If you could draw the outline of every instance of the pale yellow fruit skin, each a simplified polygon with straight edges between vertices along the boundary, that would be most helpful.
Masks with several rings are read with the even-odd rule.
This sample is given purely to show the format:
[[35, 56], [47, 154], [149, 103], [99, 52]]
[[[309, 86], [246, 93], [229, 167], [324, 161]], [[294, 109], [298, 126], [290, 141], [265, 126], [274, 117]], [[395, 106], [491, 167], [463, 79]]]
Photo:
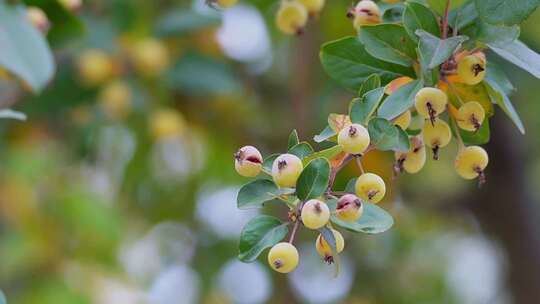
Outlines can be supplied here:
[[301, 4], [305, 6], [309, 13], [314, 14], [318, 13], [322, 10], [323, 6], [324, 8], [325, 0], [298, 0]]
[[238, 0], [218, 0], [216, 1], [219, 6], [223, 8], [228, 8], [233, 6], [237, 4], [238, 2]]
[[422, 130], [423, 140], [426, 145], [431, 148], [437, 147], [441, 148], [447, 146], [451, 140], [452, 135], [451, 130], [448, 124], [443, 120], [437, 118], [433, 123], [426, 121]]
[[405, 159], [403, 163], [403, 168], [407, 173], [411, 174], [415, 174], [419, 172], [424, 166], [426, 162], [426, 150], [424, 145], [421, 140], [411, 140], [411, 148], [407, 153], [397, 152], [395, 154], [395, 159], [397, 160], [403, 158]]
[[430, 118], [428, 109], [427, 104], [430, 103], [432, 108], [435, 112], [435, 116], [436, 116], [445, 111], [448, 99], [446, 94], [442, 90], [435, 88], [429, 87], [425, 87], [418, 91], [415, 97], [415, 107], [419, 115], [425, 118]]
[[45, 33], [49, 30], [50, 26], [50, 23], [48, 18], [44, 11], [41, 8], [37, 7], [31, 6], [27, 8], [27, 16], [28, 20], [32, 23], [33, 26], [43, 33]]
[[[479, 83], [484, 79], [486, 71], [486, 65], [484, 60], [478, 56], [472, 55], [466, 56], [458, 62], [457, 73], [461, 82], [470, 85], [475, 85]], [[483, 70], [476, 74], [474, 70], [475, 65], [477, 65], [483, 69]]]
[[297, 250], [291, 243], [282, 242], [273, 246], [270, 250], [268, 254], [268, 262], [271, 268], [276, 271], [282, 273], [288, 273], [292, 271], [297, 267], [299, 260], [299, 255]]
[[459, 127], [464, 130], [469, 131], [475, 131], [477, 130], [475, 125], [472, 121], [472, 117], [474, 117], [478, 123], [478, 125], [482, 125], [485, 117], [485, 110], [483, 106], [479, 103], [475, 101], [471, 101], [462, 105], [458, 110], [456, 120]]
[[[239, 175], [246, 177], [255, 177], [261, 172], [263, 159], [261, 153], [255, 147], [251, 146], [245, 146], [240, 148], [235, 155], [235, 168]], [[256, 159], [256, 161], [252, 161], [249, 159]]]
[[[379, 203], [384, 196], [386, 192], [386, 187], [383, 179], [379, 176], [375, 174], [371, 173], [363, 173], [357, 180], [355, 186], [355, 191], [357, 196], [363, 200], [373, 203]], [[370, 196], [371, 193], [376, 193], [371, 195], [371, 199]]]
[[281, 5], [276, 15], [276, 19], [275, 20], [277, 28], [281, 31], [286, 34], [292, 35], [297, 33], [302, 30], [306, 24], [308, 19], [308, 11], [305, 6], [297, 1], [284, 1]]
[[459, 151], [455, 161], [455, 167], [458, 174], [465, 179], [473, 179], [478, 177], [479, 175], [475, 170], [476, 167], [483, 171], [487, 167], [489, 160], [488, 154], [482, 147], [478, 146], [469, 146]]
[[106, 53], [100, 50], [96, 49], [91, 49], [83, 52], [77, 60], [77, 66], [80, 77], [83, 82], [84, 83], [92, 86], [101, 84], [109, 80], [114, 73], [114, 69], [112, 60]]
[[169, 66], [170, 60], [168, 51], [164, 43], [154, 38], [146, 38], [146, 39], [139, 41], [132, 50], [131, 57], [135, 68], [137, 72], [144, 76], [153, 77], [160, 75]]
[[132, 96], [131, 91], [128, 85], [124, 82], [120, 80], [116, 80], [108, 84], [104, 87], [100, 93], [99, 98], [100, 107], [106, 116], [110, 119], [115, 120], [119, 120], [123, 119], [128, 116], [132, 108], [131, 104]]
[[157, 140], [167, 139], [168, 138], [181, 136], [185, 129], [185, 123], [184, 119], [180, 113], [172, 109], [163, 108], [155, 111], [150, 115], [149, 120], [149, 124], [150, 132], [154, 139]]
[[[316, 250], [319, 254], [321, 257], [325, 258], [332, 257], [332, 249], [331, 247], [321, 234], [319, 234], [316, 240], [315, 244]], [[336, 230], [331, 228], [332, 233], [333, 233], [336, 245], [336, 249], [337, 253], [339, 253], [343, 251], [345, 242], [343, 237], [341, 233], [340, 232]]]
[[395, 4], [401, 2], [401, 0], [382, 0], [382, 2], [390, 4]]
[[[301, 173], [303, 169], [303, 165], [301, 160], [296, 156], [292, 154], [282, 154], [274, 160], [272, 167], [272, 177], [274, 181], [278, 186], [283, 187], [296, 187], [296, 182]], [[280, 162], [284, 162], [285, 166], [280, 169], [279, 166]]]
[[330, 211], [328, 206], [323, 202], [319, 200], [315, 199], [311, 199], [304, 204], [301, 211], [301, 215], [302, 221], [305, 226], [310, 229], [319, 229], [327, 224], [330, 218]]
[[68, 10], [72, 12], [75, 12], [79, 10], [82, 6], [82, 0], [59, 0], [60, 4], [61, 4]]
[[354, 10], [354, 18], [353, 25], [356, 30], [359, 30], [362, 25], [377, 24], [381, 22], [381, 13], [379, 8], [376, 3], [370, 0], [363, 0], [359, 1]]
[[410, 110], [407, 110], [396, 118], [395, 117], [394, 124], [398, 126], [403, 130], [406, 130], [409, 126], [410, 125], [412, 116]]
[[366, 150], [370, 143], [370, 137], [367, 129], [359, 124], [351, 124], [340, 131], [338, 135], [338, 143], [342, 148], [344, 152], [352, 154], [362, 154]]
[[[352, 194], [346, 194], [339, 199], [336, 211], [336, 217], [341, 220], [348, 221], [352, 222], [358, 220], [362, 216], [363, 212], [363, 205], [357, 196]], [[346, 207], [340, 208], [340, 207], [341, 202], [345, 202], [349, 203], [344, 206]], [[355, 202], [357, 199], [360, 203], [359, 207]]]

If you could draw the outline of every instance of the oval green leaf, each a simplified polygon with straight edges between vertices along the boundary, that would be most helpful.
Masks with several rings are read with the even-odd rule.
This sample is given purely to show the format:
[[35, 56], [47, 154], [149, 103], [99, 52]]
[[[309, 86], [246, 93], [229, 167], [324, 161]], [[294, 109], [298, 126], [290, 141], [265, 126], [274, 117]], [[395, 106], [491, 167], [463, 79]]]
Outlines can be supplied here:
[[351, 122], [360, 124], [365, 125], [380, 103], [384, 95], [384, 87], [381, 87], [370, 91], [364, 94], [363, 98], [356, 98], [351, 102], [350, 107], [349, 114]]
[[313, 147], [308, 143], [307, 142], [303, 142], [294, 146], [288, 151], [289, 153], [297, 156], [301, 159], [302, 159], [312, 154], [314, 151]]
[[331, 216], [331, 221], [338, 226], [353, 232], [360, 232], [370, 234], [376, 234], [384, 232], [388, 230], [393, 226], [394, 222], [393, 217], [387, 212], [383, 209], [374, 204], [370, 203], [363, 202], [363, 206], [364, 210], [362, 215], [357, 221], [353, 222], [343, 221], [339, 219], [334, 215]]
[[330, 174], [330, 166], [329, 161], [325, 158], [316, 158], [309, 163], [304, 169], [298, 179], [296, 186], [296, 191], [297, 197], [301, 200], [307, 200], [311, 199], [316, 198], [324, 194], [328, 186]]
[[404, 5], [406, 6], [405, 10], [403, 14], [403, 23], [406, 30], [409, 35], [414, 41], [419, 41], [415, 34], [416, 30], [421, 29], [426, 31], [430, 33], [435, 36], [440, 36], [440, 29], [439, 24], [436, 17], [430, 9], [423, 5], [419, 3], [415, 2], [408, 2]]
[[412, 65], [416, 58], [416, 45], [410, 38], [403, 26], [398, 24], [385, 23], [376, 25], [361, 27], [360, 31], [358, 35], [360, 42], [362, 42], [365, 48], [370, 55], [381, 60], [408, 67]]
[[391, 95], [387, 97], [378, 110], [378, 115], [383, 118], [390, 120], [397, 117], [408, 109], [413, 106], [416, 93], [423, 87], [423, 82], [420, 80], [416, 80], [406, 84], [402, 86], [396, 91]]
[[238, 194], [237, 199], [237, 208], [242, 209], [258, 208], [262, 207], [264, 203], [275, 199], [282, 194], [288, 193], [291, 191], [285, 189], [283, 190], [279, 189], [274, 183], [273, 181], [265, 179], [259, 179], [248, 183], [241, 187]]
[[299, 144], [299, 137], [296, 129], [294, 129], [290, 134], [288, 140], [288, 148], [289, 150], [296, 145]]
[[248, 222], [241, 232], [240, 238], [238, 258], [242, 261], [247, 263], [255, 261], [258, 256], [262, 253], [262, 251], [280, 242], [288, 233], [287, 223], [283, 223], [278, 219], [274, 217], [266, 215], [259, 215]]

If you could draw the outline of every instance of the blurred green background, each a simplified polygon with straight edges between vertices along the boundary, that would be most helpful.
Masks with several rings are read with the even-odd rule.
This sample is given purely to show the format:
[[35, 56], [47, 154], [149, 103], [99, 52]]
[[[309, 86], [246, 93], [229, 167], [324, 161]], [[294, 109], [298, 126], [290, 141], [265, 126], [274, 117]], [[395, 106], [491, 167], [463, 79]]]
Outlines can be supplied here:
[[[245, 1], [225, 11], [208, 8], [203, 0], [157, 1], [87, 0], [76, 17], [55, 19], [48, 35], [58, 67], [54, 80], [39, 96], [22, 93], [17, 83], [9, 79], [0, 80], [0, 104], [26, 113], [29, 121], [0, 120], [0, 286], [11, 304], [123, 303], [181, 304], [186, 303], [339, 303], [362, 304], [387, 303], [538, 303], [540, 298], [540, 232], [537, 210], [540, 199], [540, 109], [538, 80], [510, 65], [503, 66], [519, 90], [512, 97], [528, 131], [522, 137], [498, 108], [488, 149], [491, 158], [487, 185], [479, 190], [474, 183], [461, 180], [453, 170], [454, 146], [443, 150], [440, 162], [429, 161], [422, 173], [403, 176], [391, 183], [392, 154], [374, 153], [366, 155], [366, 168], [385, 177], [392, 189], [381, 206], [393, 214], [397, 223], [392, 230], [377, 236], [347, 234], [340, 276], [333, 278], [333, 269], [319, 260], [314, 248], [315, 233], [303, 231], [299, 240], [301, 264], [290, 276], [273, 273], [266, 265], [264, 253], [257, 263], [244, 264], [236, 260], [238, 236], [243, 225], [258, 212], [236, 210], [236, 191], [246, 181], [234, 172], [232, 154], [238, 147], [249, 144], [259, 147], [264, 155], [285, 151], [287, 135], [294, 127], [305, 141], [324, 128], [329, 112], [345, 112], [352, 95], [341, 89], [323, 73], [318, 56], [321, 43], [355, 33], [345, 14], [350, 2], [332, 0], [300, 37], [286, 37], [276, 31], [272, 21], [279, 1], [261, 0]], [[521, 39], [536, 50], [540, 50], [540, 10], [523, 25]], [[337, 179], [338, 188], [359, 172], [351, 165]], [[270, 205], [265, 211], [286, 217], [285, 209]], [[488, 60], [499, 61], [492, 53]]]

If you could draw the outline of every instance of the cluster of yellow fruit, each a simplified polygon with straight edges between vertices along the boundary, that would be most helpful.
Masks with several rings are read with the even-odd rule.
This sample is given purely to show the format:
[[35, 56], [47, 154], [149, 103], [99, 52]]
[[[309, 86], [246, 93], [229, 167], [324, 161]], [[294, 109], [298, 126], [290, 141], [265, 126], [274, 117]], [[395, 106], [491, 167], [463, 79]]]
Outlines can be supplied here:
[[276, 14], [275, 20], [277, 28], [282, 32], [289, 35], [297, 34], [301, 34], [308, 21], [310, 16], [314, 17], [318, 15], [324, 6], [326, 0], [282, 0], [279, 8]]

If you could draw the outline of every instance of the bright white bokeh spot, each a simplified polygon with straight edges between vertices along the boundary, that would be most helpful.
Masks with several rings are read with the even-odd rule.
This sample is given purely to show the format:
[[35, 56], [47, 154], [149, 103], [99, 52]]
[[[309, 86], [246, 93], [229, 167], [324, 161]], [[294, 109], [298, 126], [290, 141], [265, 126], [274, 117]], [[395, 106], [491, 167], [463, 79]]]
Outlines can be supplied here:
[[238, 210], [236, 200], [239, 187], [227, 187], [215, 190], [212, 190], [205, 186], [197, 198], [196, 214], [196, 218], [204, 224], [204, 226], [209, 228], [214, 234], [223, 239], [237, 239], [244, 225], [259, 212], [253, 209], [249, 210]]
[[256, 304], [266, 302], [272, 293], [272, 287], [270, 278], [266, 268], [257, 262], [247, 264], [234, 259], [226, 264], [222, 269], [219, 276], [219, 287], [233, 303], [242, 304]]
[[152, 285], [148, 294], [148, 299], [150, 304], [187, 304], [198, 303], [200, 284], [200, 282], [198, 274], [186, 265], [175, 265], [165, 270], [160, 274]]

